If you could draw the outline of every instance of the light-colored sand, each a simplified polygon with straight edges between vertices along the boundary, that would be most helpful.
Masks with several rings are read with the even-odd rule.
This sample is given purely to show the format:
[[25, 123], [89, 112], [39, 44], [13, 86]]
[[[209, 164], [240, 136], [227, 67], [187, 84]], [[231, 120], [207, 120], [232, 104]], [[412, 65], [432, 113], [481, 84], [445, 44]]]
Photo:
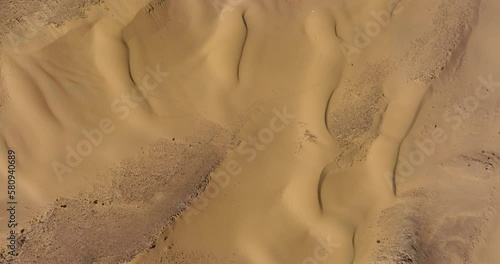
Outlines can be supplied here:
[[[500, 5], [497, 0], [404, 0], [400, 1], [286, 0], [104, 1], [50, 1], [40, 7], [20, 2], [2, 2], [0, 65], [0, 168], [7, 168], [7, 148], [17, 152], [19, 256], [12, 257], [3, 252], [0, 262], [12, 263], [287, 263], [315, 264], [324, 263], [455, 263], [500, 264], [500, 221], [498, 188], [500, 184], [500, 36], [498, 32]], [[0, 207], [0, 237], [7, 237], [7, 214]], [[7, 198], [2, 190], [0, 204], [6, 204]], [[1, 169], [2, 181], [6, 182], [5, 169]], [[363, 40], [359, 32], [368, 30]]]

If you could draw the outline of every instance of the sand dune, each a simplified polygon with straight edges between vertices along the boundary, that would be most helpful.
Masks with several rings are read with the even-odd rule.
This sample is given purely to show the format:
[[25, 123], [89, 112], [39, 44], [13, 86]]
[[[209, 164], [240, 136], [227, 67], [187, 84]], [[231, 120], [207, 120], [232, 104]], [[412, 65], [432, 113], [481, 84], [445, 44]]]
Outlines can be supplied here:
[[[0, 263], [299, 263], [304, 264], [341, 263], [498, 263], [499, 205], [500, 125], [500, 54], [497, 49], [500, 36], [497, 31], [499, 4], [494, 0], [386, 0], [368, 1], [320, 0], [213, 0], [129, 1], [108, 0], [100, 1], [49, 1], [33, 4], [22, 1], [1, 2], [0, 99], [1, 167], [8, 168], [8, 149], [16, 151], [16, 228], [8, 228], [9, 211], [0, 214], [0, 236], [9, 238], [11, 230], [16, 230], [16, 250], [3, 247]], [[4, 191], [0, 203], [7, 206], [9, 198]], [[8, 182], [9, 173], [2, 169], [2, 181]]]

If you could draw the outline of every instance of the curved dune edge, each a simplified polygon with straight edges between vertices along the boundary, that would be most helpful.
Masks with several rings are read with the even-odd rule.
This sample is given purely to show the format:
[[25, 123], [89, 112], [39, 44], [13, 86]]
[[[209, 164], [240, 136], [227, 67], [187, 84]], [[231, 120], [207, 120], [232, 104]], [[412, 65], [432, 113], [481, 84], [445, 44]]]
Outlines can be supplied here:
[[[387, 2], [378, 0], [367, 6], [339, 1], [236, 1], [218, 4], [196, 1], [135, 2], [128, 7], [111, 0], [87, 14], [86, 18], [52, 27], [41, 26], [41, 34], [24, 45], [2, 50], [2, 112], [2, 144], [24, 154], [19, 174], [27, 176], [21, 190], [26, 207], [21, 213], [20, 255], [12, 261], [21, 263], [497, 263], [498, 227], [497, 203], [500, 127], [498, 83], [500, 55], [483, 39], [500, 42], [492, 29], [496, 22], [495, 13], [500, 7], [492, 1], [401, 1], [387, 26], [356, 54], [345, 57], [338, 47], [354, 38], [354, 29], [375, 19], [371, 11], [385, 10]], [[55, 177], [52, 168], [43, 164], [64, 160], [68, 146], [77, 146], [82, 137], [80, 128], [93, 129], [106, 117], [117, 128], [91, 155], [64, 177]], [[115, 99], [133, 93], [145, 98], [130, 105]], [[57, 187], [42, 188], [41, 179]], [[488, 95], [476, 92], [486, 86]], [[470, 110], [471, 100], [479, 105]]]

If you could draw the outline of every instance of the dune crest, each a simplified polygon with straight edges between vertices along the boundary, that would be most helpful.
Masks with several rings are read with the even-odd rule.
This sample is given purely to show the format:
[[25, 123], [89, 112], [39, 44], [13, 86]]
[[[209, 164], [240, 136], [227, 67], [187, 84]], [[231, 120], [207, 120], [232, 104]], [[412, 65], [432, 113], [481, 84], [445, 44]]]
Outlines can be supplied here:
[[[500, 54], [496, 49], [500, 37], [495, 30], [500, 5], [493, 0], [433, 1], [255, 0], [105, 1], [52, 1], [20, 10], [4, 3], [6, 16], [1, 19], [0, 107], [1, 167], [7, 166], [7, 149], [15, 149], [18, 154], [19, 195], [17, 257], [2, 251], [0, 263], [295, 263], [308, 264], [331, 263], [498, 263], [498, 211], [500, 116]], [[0, 235], [9, 236], [9, 230], [2, 227]], [[16, 6], [27, 7], [23, 0]]]

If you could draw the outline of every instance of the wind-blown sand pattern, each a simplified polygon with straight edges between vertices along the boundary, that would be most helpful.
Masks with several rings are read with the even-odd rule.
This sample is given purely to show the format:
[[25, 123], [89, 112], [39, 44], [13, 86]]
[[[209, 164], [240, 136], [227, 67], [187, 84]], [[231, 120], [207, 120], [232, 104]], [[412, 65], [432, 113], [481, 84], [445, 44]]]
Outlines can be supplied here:
[[[500, 72], [499, 2], [495, 0], [350, 0], [165, 0], [39, 1], [0, 1], [0, 149], [1, 186], [8, 182], [8, 149], [16, 151], [16, 251], [2, 245], [0, 263], [138, 263], [182, 263], [319, 264], [500, 263], [500, 215], [496, 208], [500, 205]], [[0, 187], [0, 238], [10, 236], [7, 187]]]

